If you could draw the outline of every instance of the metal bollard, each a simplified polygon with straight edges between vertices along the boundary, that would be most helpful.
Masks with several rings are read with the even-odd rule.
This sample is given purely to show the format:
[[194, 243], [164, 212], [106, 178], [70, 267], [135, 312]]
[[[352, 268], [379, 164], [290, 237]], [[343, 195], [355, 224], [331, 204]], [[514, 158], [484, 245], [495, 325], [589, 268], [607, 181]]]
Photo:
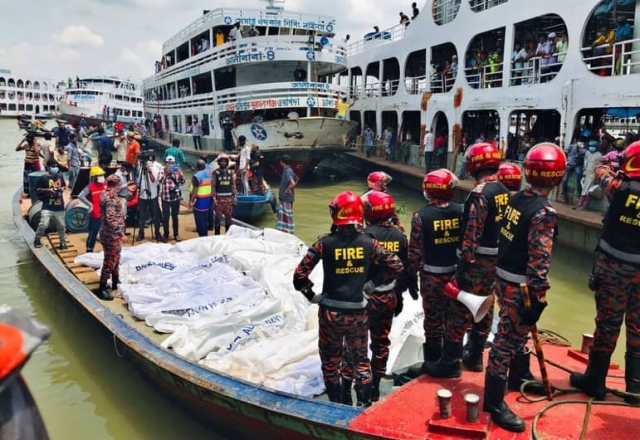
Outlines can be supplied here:
[[474, 394], [466, 394], [464, 398], [466, 403], [467, 415], [467, 422], [472, 423], [478, 423], [479, 419], [479, 396]]
[[582, 342], [580, 351], [585, 354], [589, 354], [590, 349], [593, 344], [594, 340], [594, 336], [592, 334], [588, 334], [584, 333], [586, 334], [582, 334]]
[[440, 415], [441, 419], [446, 419], [450, 418], [452, 414], [451, 401], [452, 393], [448, 390], [442, 389], [437, 391], [437, 395], [439, 406]]

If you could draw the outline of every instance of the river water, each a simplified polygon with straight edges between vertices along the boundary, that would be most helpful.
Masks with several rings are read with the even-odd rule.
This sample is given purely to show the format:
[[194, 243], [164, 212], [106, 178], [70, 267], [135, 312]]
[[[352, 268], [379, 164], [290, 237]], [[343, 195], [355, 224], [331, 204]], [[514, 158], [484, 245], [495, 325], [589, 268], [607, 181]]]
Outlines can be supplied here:
[[[21, 237], [17, 235], [11, 217], [11, 197], [21, 184], [23, 153], [14, 153], [14, 148], [21, 135], [14, 120], [0, 120], [0, 246], [4, 249], [0, 263], [0, 302], [20, 308], [54, 329], [51, 339], [38, 349], [24, 369], [25, 376], [39, 406], [52, 439], [57, 440], [173, 440], [180, 437], [198, 440], [220, 439], [225, 437], [204, 427], [181, 410], [143, 378], [129, 363], [117, 357], [111, 338], [77, 307], [51, 279], [33, 256]], [[565, 336], [579, 347], [582, 332], [593, 332], [595, 309], [593, 294], [585, 287], [592, 258], [555, 246], [551, 271], [552, 290], [548, 293], [549, 305], [538, 326], [553, 330]], [[297, 189], [294, 209], [297, 235], [309, 244], [328, 230], [330, 223], [327, 205], [334, 195], [347, 188], [359, 194], [365, 190], [365, 176], [353, 176], [337, 182], [321, 179], [306, 181]], [[411, 213], [423, 206], [421, 193], [392, 183], [390, 187], [399, 206], [405, 206], [399, 217], [409, 230]], [[625, 340], [621, 337], [614, 358], [619, 364], [623, 360]], [[273, 226], [276, 218], [269, 213], [258, 226]]]

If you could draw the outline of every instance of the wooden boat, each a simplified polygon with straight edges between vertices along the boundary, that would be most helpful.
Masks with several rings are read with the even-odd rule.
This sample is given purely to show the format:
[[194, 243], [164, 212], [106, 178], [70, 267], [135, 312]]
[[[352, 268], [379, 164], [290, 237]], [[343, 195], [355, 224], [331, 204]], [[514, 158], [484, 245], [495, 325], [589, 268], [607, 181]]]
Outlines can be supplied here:
[[270, 206], [275, 214], [276, 210], [276, 203], [275, 196], [272, 190], [268, 189], [265, 195], [255, 195], [251, 194], [247, 195], [238, 195], [236, 204], [233, 209], [233, 217], [241, 220], [250, 222], [264, 215], [267, 210], [267, 207]]
[[[464, 395], [474, 394], [480, 397], [480, 409], [482, 404], [484, 374], [465, 372], [460, 379], [433, 379], [424, 375], [390, 391], [389, 380], [383, 380], [381, 401], [366, 409], [329, 403], [324, 395], [313, 398], [303, 398], [253, 384], [213, 370], [196, 362], [188, 360], [161, 346], [164, 336], [132, 317], [123, 301], [102, 302], [89, 290], [98, 286], [95, 270], [72, 263], [74, 258], [84, 246], [85, 233], [69, 234], [67, 251], [56, 250], [57, 238], [53, 235], [43, 240], [44, 248], [33, 248], [34, 232], [28, 221], [29, 200], [20, 201], [20, 190], [13, 196], [13, 219], [18, 230], [42, 265], [70, 296], [112, 336], [118, 353], [138, 366], [143, 373], [195, 416], [223, 431], [229, 438], [292, 439], [462, 439], [474, 438], [493, 439], [530, 439], [534, 429], [536, 436], [547, 438], [579, 438], [587, 400], [583, 394], [565, 394], [557, 396], [551, 406], [548, 401], [524, 402], [518, 392], [508, 392], [506, 399], [511, 408], [527, 421], [527, 431], [520, 434], [509, 433], [491, 423], [486, 413], [480, 412], [478, 423], [467, 422]], [[620, 406], [620, 397], [609, 395], [606, 404], [591, 405], [584, 438], [633, 438], [639, 426], [640, 408]], [[560, 389], [569, 388], [567, 372], [557, 366], [577, 371], [584, 371], [586, 355], [569, 347], [545, 343], [545, 357], [553, 363], [548, 366], [551, 382]], [[452, 392], [452, 416], [442, 419], [438, 407], [436, 392], [445, 388]], [[624, 390], [624, 373], [612, 364], [608, 387]], [[195, 236], [192, 216], [182, 216], [180, 233], [185, 239]], [[539, 377], [537, 365], [532, 358], [532, 372]]]

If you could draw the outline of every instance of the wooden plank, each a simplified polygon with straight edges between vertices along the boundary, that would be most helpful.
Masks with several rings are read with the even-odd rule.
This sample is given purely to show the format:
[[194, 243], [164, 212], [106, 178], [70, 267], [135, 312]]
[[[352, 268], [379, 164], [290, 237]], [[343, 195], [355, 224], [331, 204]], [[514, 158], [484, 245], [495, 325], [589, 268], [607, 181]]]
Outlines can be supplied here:
[[81, 267], [70, 270], [76, 275], [77, 275], [85, 273], [95, 273], [95, 269], [91, 268], [92, 267], [81, 266]]

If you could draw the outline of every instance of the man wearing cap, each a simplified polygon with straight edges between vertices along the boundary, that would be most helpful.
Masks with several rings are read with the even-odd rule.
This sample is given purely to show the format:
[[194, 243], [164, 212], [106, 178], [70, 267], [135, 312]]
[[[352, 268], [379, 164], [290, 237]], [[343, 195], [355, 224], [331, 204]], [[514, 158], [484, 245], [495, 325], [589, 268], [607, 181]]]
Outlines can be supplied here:
[[298, 178], [290, 166], [291, 157], [285, 154], [281, 157], [280, 162], [283, 172], [279, 190], [279, 201], [277, 211], [276, 229], [290, 234], [294, 234], [295, 230], [293, 214], [294, 190], [298, 182]]
[[174, 156], [167, 156], [165, 160], [167, 165], [160, 171], [158, 180], [161, 188], [161, 195], [164, 233], [164, 240], [168, 242], [169, 234], [169, 219], [171, 218], [173, 229], [173, 236], [175, 241], [181, 241], [178, 232], [178, 215], [180, 207], [180, 202], [182, 197], [181, 192], [181, 186], [185, 183], [185, 179], [181, 169], [176, 164]]
[[66, 153], [67, 157], [67, 166], [69, 170], [69, 188], [73, 189], [76, 180], [79, 173], [80, 167], [80, 151], [77, 142], [77, 135], [74, 133], [70, 133], [68, 136], [69, 141], [65, 148]]

